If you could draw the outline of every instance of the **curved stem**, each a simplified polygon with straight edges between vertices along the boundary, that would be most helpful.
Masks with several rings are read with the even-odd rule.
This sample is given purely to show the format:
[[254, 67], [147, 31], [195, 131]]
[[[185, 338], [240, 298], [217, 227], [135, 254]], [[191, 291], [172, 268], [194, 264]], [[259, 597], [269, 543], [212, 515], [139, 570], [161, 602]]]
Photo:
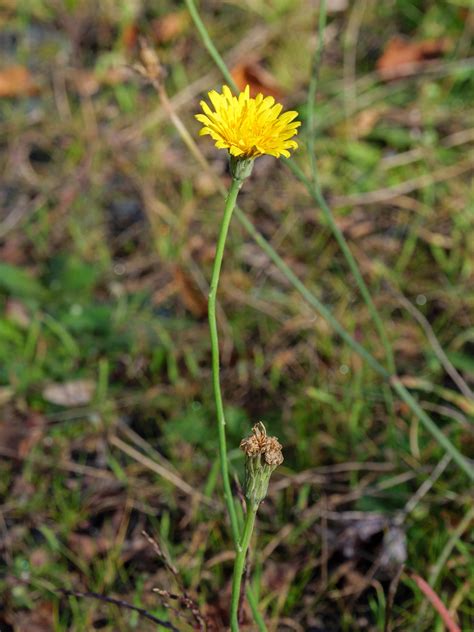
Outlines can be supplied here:
[[214, 62], [221, 72], [231, 88], [237, 92], [237, 87], [224, 61], [214, 45], [214, 44], [200, 16], [194, 0], [185, 0], [188, 10], [199, 33], [205, 46], [212, 58]]
[[[200, 151], [193, 138], [173, 108], [163, 84], [153, 84], [160, 97], [162, 104], [185, 144], [204, 170], [212, 176], [220, 193], [226, 197], [227, 193], [224, 186], [218, 177], [214, 173]], [[246, 585], [246, 594], [253, 616], [255, 622], [260, 632], [267, 632], [267, 628], [261, 613], [258, 608], [258, 601], [250, 585]], [[239, 530], [232, 527], [232, 531], [234, 542], [236, 547], [238, 546]]]
[[321, 0], [319, 8], [318, 33], [318, 44], [315, 49], [311, 66], [311, 74], [308, 88], [307, 105], [307, 122], [308, 130], [307, 145], [312, 175], [316, 178], [317, 168], [316, 164], [315, 143], [315, 123], [314, 116], [319, 75], [324, 45], [324, 33], [326, 24], [327, 14], [326, 0]]
[[220, 386], [220, 360], [216, 310], [216, 304], [217, 292], [226, 240], [231, 219], [241, 185], [243, 181], [233, 178], [226, 200], [224, 214], [218, 239], [212, 274], [208, 303], [208, 314], [211, 342], [212, 364], [212, 378], [216, 408], [218, 429], [220, 467], [224, 490], [224, 496], [230, 520], [234, 542], [239, 543], [239, 531], [237, 517], [231, 490], [228, 467], [225, 427], [225, 417], [222, 396]]
[[[432, 419], [428, 416], [408, 390], [399, 381], [396, 390], [391, 380], [395, 374], [386, 369], [375, 359], [373, 355], [355, 340], [334, 317], [329, 309], [317, 299], [315, 295], [306, 288], [284, 261], [241, 211], [237, 207], [236, 212], [237, 218], [249, 234], [269, 257], [288, 280], [303, 297], [324, 319], [328, 321], [341, 338], [373, 368], [398, 394], [405, 402], [414, 414], [418, 416], [427, 430], [435, 439], [453, 458], [458, 465], [467, 473], [471, 480], [474, 480], [474, 469], [471, 461], [468, 461], [446, 437], [440, 440], [440, 431]], [[255, 598], [249, 599], [256, 623], [261, 631], [266, 630], [265, 625], [256, 608]], [[308, 188], [311, 184], [294, 162], [287, 162], [295, 174]], [[191, 148], [194, 155], [200, 152], [193, 140], [187, 132], [183, 137], [184, 142]], [[192, 18], [205, 30], [204, 26], [195, 10]], [[234, 532], [234, 541], [238, 543], [238, 527]], [[330, 208], [328, 221], [335, 224]], [[187, 5], [195, 7], [193, 0], [186, 0]], [[208, 164], [205, 169], [212, 174], [211, 170]], [[323, 210], [328, 207], [324, 199]], [[249, 596], [250, 587], [246, 589]], [[202, 164], [202, 158], [198, 161]]]
[[[309, 132], [309, 144], [311, 165], [313, 174], [311, 182], [290, 158], [285, 161], [296, 176], [303, 182], [312, 198], [318, 203], [349, 266], [363, 299], [367, 306], [384, 348], [389, 372], [392, 376], [396, 373], [393, 352], [386, 333], [385, 328], [355, 259], [341, 231], [335, 222], [331, 211], [323, 196], [317, 174], [317, 168], [314, 153], [314, 118], [313, 113], [318, 77], [317, 70], [319, 66], [322, 53], [324, 30], [326, 19], [326, 7], [324, 2], [320, 11], [319, 30], [319, 45], [316, 50], [312, 66], [313, 72], [308, 98]], [[236, 86], [223, 59], [217, 50], [197, 10], [194, 0], [186, 0], [186, 4], [191, 16], [207, 50], [231, 87], [235, 90]]]
[[325, 305], [311, 292], [305, 286], [273, 248], [241, 211], [237, 207], [236, 212], [237, 218], [251, 236], [293, 286], [312, 307], [330, 324], [340, 337], [382, 377], [401, 398], [420, 420], [426, 429], [432, 436], [451, 456], [461, 469], [474, 481], [474, 467], [471, 461], [464, 457], [459, 451], [443, 433], [398, 378], [392, 375], [361, 345], [348, 333]]
[[[292, 172], [304, 183], [310, 195], [319, 206], [328, 225], [351, 271], [361, 295], [366, 305], [384, 349], [388, 371], [390, 375], [396, 375], [396, 368], [393, 350], [387, 335], [386, 329], [362, 275], [360, 269], [342, 232], [337, 225], [332, 212], [325, 199], [320, 185], [315, 157], [313, 156], [312, 165], [313, 175], [312, 182], [307, 178], [294, 161], [286, 160], [287, 164]], [[387, 408], [393, 415], [394, 405], [392, 394], [389, 388], [385, 386], [384, 391]]]
[[386, 333], [384, 325], [360, 271], [360, 269], [352, 253], [344, 236], [335, 221], [332, 212], [327, 203], [322, 193], [317, 174], [315, 171], [313, 183], [308, 179], [299, 168], [294, 161], [285, 160], [290, 169], [305, 185], [311, 197], [319, 205], [326, 220], [347, 262], [377, 330], [385, 351], [389, 374], [394, 375], [396, 371], [393, 352]]
[[[308, 133], [307, 144], [311, 170], [312, 180], [308, 180], [300, 169], [292, 161], [288, 161], [288, 165], [293, 172], [305, 185], [309, 193], [320, 207], [355, 279], [356, 283], [373, 321], [384, 349], [388, 370], [391, 375], [396, 375], [396, 368], [393, 350], [388, 337], [384, 324], [376, 307], [356, 261], [343, 234], [335, 222], [332, 212], [325, 200], [319, 180], [315, 149], [315, 125], [314, 116], [319, 75], [324, 45], [324, 36], [327, 14], [326, 0], [322, 0], [319, 9], [318, 34], [318, 44], [315, 49], [311, 66], [311, 75], [308, 89], [307, 106], [307, 117]], [[390, 389], [385, 386], [385, 393], [387, 408], [393, 413], [394, 404]]]
[[244, 572], [246, 557], [253, 531], [258, 506], [248, 503], [247, 506], [247, 512], [242, 537], [239, 544], [234, 565], [232, 589], [230, 627], [232, 632], [239, 632], [238, 614], [241, 588], [242, 578]]

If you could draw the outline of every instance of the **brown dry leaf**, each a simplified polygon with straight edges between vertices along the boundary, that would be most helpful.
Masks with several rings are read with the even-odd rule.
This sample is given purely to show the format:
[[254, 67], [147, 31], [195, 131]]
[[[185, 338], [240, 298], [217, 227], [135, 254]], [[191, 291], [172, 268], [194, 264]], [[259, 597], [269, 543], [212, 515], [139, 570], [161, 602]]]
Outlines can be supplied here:
[[206, 298], [201, 291], [196, 285], [194, 281], [184, 269], [177, 265], [174, 270], [174, 277], [178, 290], [180, 296], [186, 308], [196, 317], [201, 318], [207, 314], [207, 302]]
[[170, 13], [158, 19], [153, 20], [151, 25], [152, 31], [157, 42], [162, 43], [167, 43], [175, 39], [184, 32], [189, 22], [188, 12], [185, 10], [181, 10]]
[[236, 65], [231, 72], [232, 77], [239, 90], [243, 91], [248, 84], [250, 88], [250, 96], [255, 97], [259, 92], [267, 96], [272, 96], [277, 99], [281, 99], [284, 95], [284, 93], [273, 76], [260, 65], [256, 62], [247, 62]]
[[428, 60], [437, 58], [443, 55], [449, 49], [449, 40], [446, 38], [427, 40], [420, 42], [411, 42], [398, 36], [391, 39], [388, 43], [382, 55], [377, 62], [377, 69], [382, 79], [387, 80], [403, 77], [416, 73], [419, 68], [420, 63]]
[[1, 69], [0, 72], [0, 98], [21, 96], [37, 94], [39, 90], [28, 69], [23, 66], [15, 65]]
[[83, 406], [89, 404], [95, 392], [95, 383], [90, 380], [76, 380], [64, 383], [54, 383], [50, 384], [44, 388], [42, 395], [45, 400], [51, 403], [62, 406]]

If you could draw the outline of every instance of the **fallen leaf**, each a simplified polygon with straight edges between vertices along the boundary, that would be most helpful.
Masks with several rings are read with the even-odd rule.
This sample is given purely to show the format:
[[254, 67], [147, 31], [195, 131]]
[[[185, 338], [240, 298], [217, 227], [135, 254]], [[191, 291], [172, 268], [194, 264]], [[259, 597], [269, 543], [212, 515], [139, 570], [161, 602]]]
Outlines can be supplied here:
[[422, 62], [442, 56], [449, 49], [449, 40], [446, 38], [432, 39], [419, 42], [411, 42], [398, 36], [391, 39], [388, 43], [382, 55], [377, 62], [377, 69], [382, 79], [387, 80], [408, 76], [416, 73]]
[[54, 383], [50, 384], [44, 388], [42, 395], [45, 400], [51, 403], [62, 406], [83, 406], [89, 404], [95, 392], [95, 383], [90, 380], [76, 380], [63, 383]]
[[177, 265], [174, 270], [174, 278], [181, 298], [185, 306], [192, 314], [198, 318], [204, 317], [207, 313], [207, 301], [205, 296], [197, 286], [194, 281], [184, 269]]
[[232, 77], [239, 90], [243, 91], [248, 84], [250, 88], [250, 96], [255, 97], [259, 92], [267, 96], [272, 96], [277, 99], [281, 99], [284, 95], [283, 91], [279, 86], [273, 75], [256, 62], [249, 62], [236, 65], [231, 72]]
[[167, 43], [175, 39], [184, 32], [189, 22], [188, 12], [184, 10], [180, 11], [176, 11], [163, 16], [163, 17], [153, 20], [151, 24], [152, 31], [157, 42], [162, 43]]
[[0, 98], [21, 96], [37, 94], [39, 90], [28, 69], [23, 66], [15, 65], [0, 70]]

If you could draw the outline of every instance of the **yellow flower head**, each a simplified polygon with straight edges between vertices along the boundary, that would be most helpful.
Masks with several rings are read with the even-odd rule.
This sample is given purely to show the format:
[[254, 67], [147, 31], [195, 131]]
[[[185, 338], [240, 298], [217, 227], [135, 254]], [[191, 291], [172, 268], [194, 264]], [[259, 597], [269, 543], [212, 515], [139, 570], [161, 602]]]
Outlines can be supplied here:
[[223, 86], [222, 95], [214, 91], [207, 93], [215, 111], [213, 112], [205, 101], [200, 102], [204, 114], [197, 114], [196, 119], [204, 125], [199, 135], [210, 135], [215, 141], [216, 147], [222, 149], [228, 149], [231, 156], [243, 159], [253, 159], [264, 154], [268, 154], [278, 158], [282, 155], [288, 158], [290, 154], [289, 150], [297, 149], [297, 143], [290, 139], [297, 134], [297, 128], [302, 124], [294, 120], [298, 113], [294, 111], [289, 111], [282, 114], [282, 105], [276, 104], [273, 97], [259, 94], [254, 98], [250, 98], [249, 85], [237, 96], [233, 96], [228, 86]]

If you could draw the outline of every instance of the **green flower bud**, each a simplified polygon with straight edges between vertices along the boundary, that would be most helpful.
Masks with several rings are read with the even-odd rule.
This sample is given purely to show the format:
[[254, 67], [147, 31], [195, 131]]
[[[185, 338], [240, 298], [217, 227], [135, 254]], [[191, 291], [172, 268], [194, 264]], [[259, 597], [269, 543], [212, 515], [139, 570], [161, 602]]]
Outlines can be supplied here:
[[253, 169], [254, 159], [252, 158], [247, 158], [237, 157], [230, 154], [230, 170], [233, 177], [237, 180], [242, 181], [251, 175]]
[[252, 434], [241, 442], [240, 447], [246, 453], [245, 476], [244, 493], [247, 500], [253, 507], [257, 508], [262, 500], [266, 497], [270, 478], [273, 471], [283, 462], [282, 447], [278, 440], [274, 437], [268, 437], [266, 433], [266, 428], [262, 422], [258, 422], [252, 429]]

